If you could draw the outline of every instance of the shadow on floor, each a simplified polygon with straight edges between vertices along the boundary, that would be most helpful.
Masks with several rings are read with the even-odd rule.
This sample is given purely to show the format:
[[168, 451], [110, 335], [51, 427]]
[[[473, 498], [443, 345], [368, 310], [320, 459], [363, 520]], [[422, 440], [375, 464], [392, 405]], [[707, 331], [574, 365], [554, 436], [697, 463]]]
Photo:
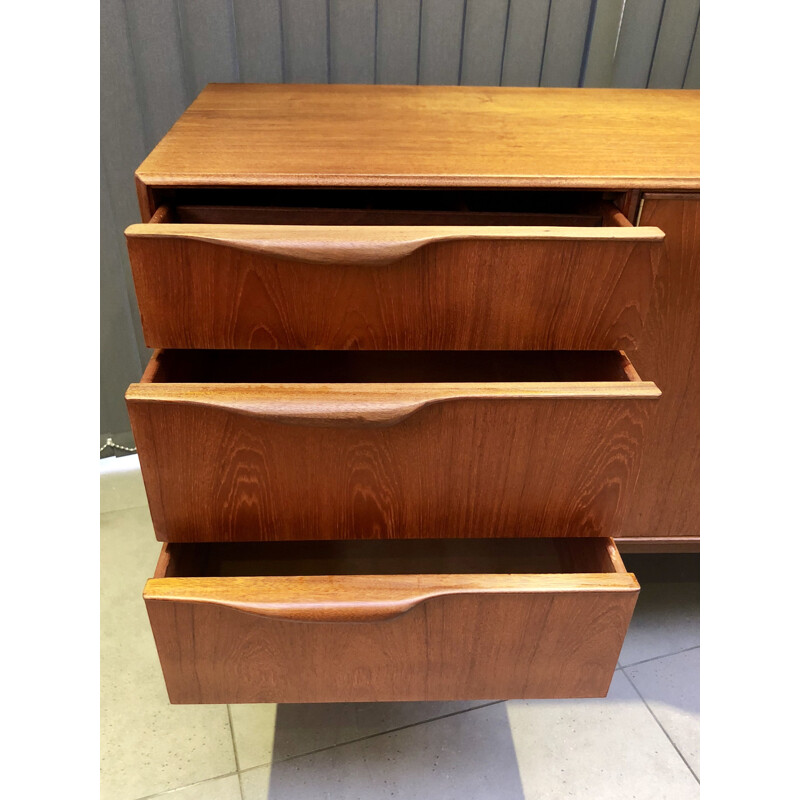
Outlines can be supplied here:
[[[340, 797], [345, 789], [348, 797], [379, 798], [455, 798], [523, 800], [524, 795], [508, 718], [503, 702], [474, 707], [466, 714], [464, 703], [365, 703], [347, 704], [279, 705], [275, 722], [273, 758], [268, 793], [270, 800], [319, 798], [320, 787], [327, 786], [331, 797]], [[291, 758], [299, 751], [307, 750], [310, 738], [347, 741], [349, 731], [362, 731], [376, 729], [376, 733], [340, 746], [329, 746], [302, 758]], [[381, 728], [393, 732], [376, 735]], [[426, 718], [434, 720], [420, 724]]]

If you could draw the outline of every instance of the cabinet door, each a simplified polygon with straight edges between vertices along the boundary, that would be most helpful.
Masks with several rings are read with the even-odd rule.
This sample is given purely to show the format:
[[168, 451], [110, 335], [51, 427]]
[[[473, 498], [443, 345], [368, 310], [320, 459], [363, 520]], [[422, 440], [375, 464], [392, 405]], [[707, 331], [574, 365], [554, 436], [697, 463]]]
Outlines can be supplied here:
[[699, 296], [700, 292], [699, 237], [700, 194], [644, 194], [638, 225], [657, 226], [665, 232], [663, 257], [659, 263], [641, 343], [634, 355], [641, 379], [655, 381], [663, 393], [653, 418], [643, 450], [640, 475], [620, 537], [685, 538], [699, 536]]

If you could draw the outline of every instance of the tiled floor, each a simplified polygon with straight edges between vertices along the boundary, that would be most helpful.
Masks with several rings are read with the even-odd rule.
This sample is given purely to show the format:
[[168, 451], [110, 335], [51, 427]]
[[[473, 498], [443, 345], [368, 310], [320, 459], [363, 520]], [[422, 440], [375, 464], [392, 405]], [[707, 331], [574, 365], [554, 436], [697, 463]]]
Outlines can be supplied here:
[[697, 556], [626, 556], [626, 563], [638, 576], [643, 589], [608, 697], [596, 700], [303, 705], [169, 706], [141, 595], [144, 582], [152, 573], [160, 546], [154, 539], [136, 456], [101, 461], [102, 800], [132, 800], [159, 797], [181, 800], [329, 800], [446, 798], [507, 800], [664, 798], [679, 800], [699, 797], [699, 565]]

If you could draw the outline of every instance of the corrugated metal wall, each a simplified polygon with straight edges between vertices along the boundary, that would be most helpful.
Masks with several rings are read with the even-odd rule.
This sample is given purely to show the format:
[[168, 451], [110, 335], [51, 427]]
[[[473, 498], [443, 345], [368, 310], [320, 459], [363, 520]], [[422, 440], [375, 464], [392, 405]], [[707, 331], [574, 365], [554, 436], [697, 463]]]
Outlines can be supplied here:
[[148, 356], [142, 337], [122, 230], [139, 219], [132, 172], [207, 82], [241, 82], [368, 83], [699, 88], [699, 0], [101, 0], [101, 431], [125, 442], [129, 424], [122, 396], [128, 384], [138, 379]]

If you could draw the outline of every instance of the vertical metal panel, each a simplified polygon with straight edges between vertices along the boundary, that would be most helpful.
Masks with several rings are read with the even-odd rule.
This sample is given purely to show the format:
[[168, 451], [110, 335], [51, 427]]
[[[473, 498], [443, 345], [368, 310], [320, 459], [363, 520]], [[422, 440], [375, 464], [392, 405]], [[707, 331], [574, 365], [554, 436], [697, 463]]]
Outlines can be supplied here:
[[138, 206], [132, 180], [133, 172], [146, 154], [145, 135], [138, 99], [133, 55], [130, 44], [124, 3], [120, 0], [103, 0], [101, 8], [101, 249], [100, 253], [101, 299], [101, 429], [108, 432], [127, 430], [129, 425], [122, 393], [132, 379], [137, 379], [147, 358], [122, 231], [127, 225], [138, 221]]
[[101, 432], [112, 432], [129, 430], [130, 426], [124, 401], [124, 393], [130, 383], [139, 379], [142, 369], [142, 358], [136, 339], [123, 270], [127, 271], [127, 260], [121, 252], [121, 230], [113, 212], [106, 172], [101, 164], [101, 242], [100, 299], [101, 307], [100, 330], [100, 377], [101, 381], [100, 418]]
[[278, 83], [283, 81], [280, 0], [233, 0], [234, 19], [239, 67], [239, 79], [244, 82]]
[[511, 0], [510, 4], [501, 84], [513, 86], [539, 86], [546, 31], [550, 5], [550, 0]]
[[182, 0], [179, 7], [187, 89], [193, 99], [210, 82], [238, 82], [239, 76], [232, 4], [231, 0]]
[[579, 84], [587, 30], [590, 20], [591, 0], [555, 0], [551, 3], [540, 85], [552, 87], [573, 87]]
[[615, 62], [614, 74], [612, 83], [614, 87], [646, 88], [652, 63], [665, 0], [637, 0], [633, 2], [628, 0], [623, 13]]
[[281, 16], [283, 28], [284, 56], [284, 81], [291, 83], [325, 83], [329, 82], [328, 61], [328, 3], [324, 0], [281, 0]]
[[690, 55], [699, 11], [699, 0], [666, 0], [648, 84], [648, 88], [674, 88], [682, 85]]
[[582, 86], [588, 87], [606, 87], [611, 86], [613, 80], [615, 55], [623, 8], [625, 4], [624, 0], [598, 0], [595, 5], [589, 48], [587, 53]]
[[509, 0], [467, 0], [462, 52], [461, 83], [465, 85], [488, 86], [499, 85], [502, 76], [503, 60], [509, 9]]
[[700, 32], [699, 15], [690, 57], [687, 67], [687, 71], [683, 84], [683, 88], [688, 89], [700, 89]]
[[145, 127], [145, 144], [148, 151], [154, 147], [184, 110], [192, 99], [187, 91], [184, 79], [184, 67], [177, 7], [174, 0], [128, 0], [126, 7], [132, 51], [134, 56], [138, 90]]
[[121, 0], [103, 0], [101, 8], [101, 139], [102, 155], [107, 168], [109, 187], [109, 196], [123, 202], [128, 199], [127, 209], [134, 215], [130, 222], [138, 221], [136, 215], [137, 204], [132, 179], [133, 171], [147, 154], [143, 121], [137, 91], [134, 61], [129, 39], [124, 4]]
[[420, 39], [419, 83], [434, 85], [454, 85], [459, 83], [460, 73], [460, 63], [465, 7], [466, 0], [422, 0]]
[[375, 76], [376, 12], [376, 0], [329, 0], [330, 8], [330, 80], [334, 83], [374, 83]]
[[419, 45], [421, 0], [377, 0], [377, 45], [375, 82], [382, 84], [415, 84], [418, 80]]

